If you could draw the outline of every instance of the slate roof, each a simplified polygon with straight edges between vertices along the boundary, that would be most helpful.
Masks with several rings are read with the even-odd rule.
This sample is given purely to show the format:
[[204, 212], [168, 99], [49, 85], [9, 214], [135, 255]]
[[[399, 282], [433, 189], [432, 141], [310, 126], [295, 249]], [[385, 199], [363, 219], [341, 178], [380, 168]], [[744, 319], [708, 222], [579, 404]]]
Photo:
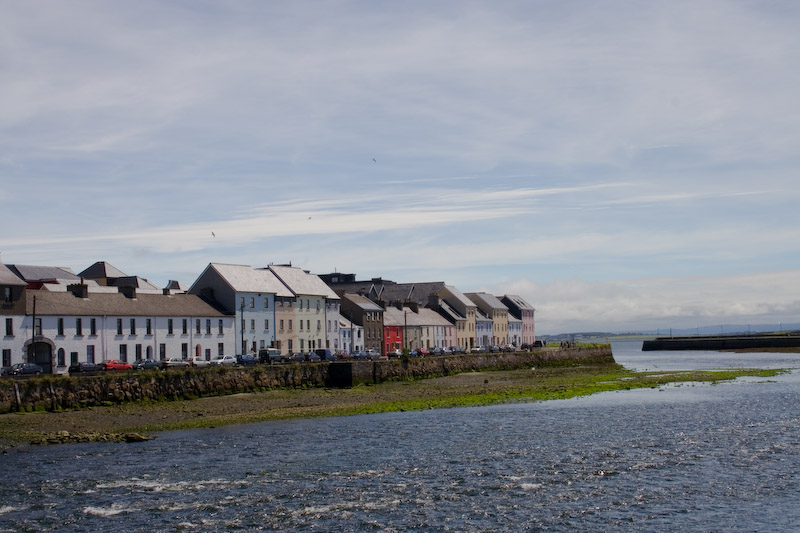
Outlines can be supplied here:
[[163, 291], [156, 286], [145, 279], [137, 276], [126, 276], [109, 280], [109, 286], [118, 287], [134, 287], [138, 293], [142, 293], [161, 294]]
[[298, 295], [321, 296], [330, 299], [339, 299], [339, 297], [322, 279], [299, 268], [279, 265], [270, 265], [266, 268], [284, 283], [294, 295]]
[[342, 297], [348, 300], [360, 307], [364, 311], [384, 311], [382, 307], [376, 304], [367, 298], [358, 294], [345, 293]]
[[418, 313], [413, 312], [410, 308], [397, 309], [396, 307], [390, 306], [384, 310], [384, 326], [448, 326], [452, 325], [448, 320], [432, 309], [426, 308], [420, 308]]
[[464, 294], [477, 305], [486, 309], [509, 310], [496, 296], [483, 292], [474, 292]]
[[463, 305], [467, 307], [474, 307], [475, 303], [467, 297], [458, 289], [454, 286], [449, 285], [445, 285], [445, 288], [449, 290], [456, 299]]
[[520, 310], [536, 310], [531, 305], [526, 302], [523, 298], [517, 295], [511, 295], [507, 294], [503, 296], [502, 300], [506, 300], [514, 305]]
[[290, 290], [275, 276], [273, 272], [263, 269], [255, 269], [248, 265], [238, 265], [218, 263], [211, 263], [207, 268], [214, 269], [231, 287], [235, 292], [244, 293], [259, 293], [274, 294], [280, 297], [290, 297], [294, 296]]
[[440, 313], [444, 313], [446, 316], [450, 317], [449, 320], [453, 323], [459, 320], [465, 320], [465, 318], [447, 302], [443, 298], [440, 302]]
[[6, 265], [0, 263], [0, 285], [13, 286], [27, 286], [26, 282], [9, 269]]
[[[30, 295], [36, 295], [36, 315], [89, 316], [136, 316], [155, 317], [159, 316], [176, 317], [221, 317], [226, 316], [202, 300], [199, 296], [182, 294], [168, 296], [160, 294], [140, 294], [134, 299], [128, 298], [120, 293], [90, 293], [88, 298], [75, 297], [71, 292], [36, 291]], [[33, 298], [29, 296], [26, 300], [26, 314], [33, 315]]]
[[110, 264], [104, 261], [98, 261], [78, 274], [79, 276], [90, 279], [105, 278], [120, 278], [127, 277], [129, 276]]
[[43, 266], [29, 265], [21, 265], [11, 264], [7, 267], [14, 273], [27, 282], [38, 281], [58, 280], [75, 281], [80, 281], [80, 277], [76, 275], [70, 268], [66, 267]]

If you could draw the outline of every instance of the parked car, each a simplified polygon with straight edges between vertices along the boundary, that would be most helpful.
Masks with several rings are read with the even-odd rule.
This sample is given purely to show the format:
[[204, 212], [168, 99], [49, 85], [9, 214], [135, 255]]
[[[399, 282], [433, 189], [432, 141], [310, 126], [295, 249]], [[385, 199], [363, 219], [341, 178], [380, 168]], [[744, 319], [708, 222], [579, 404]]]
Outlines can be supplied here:
[[136, 361], [132, 365], [133, 369], [137, 370], [141, 370], [162, 369], [162, 362], [157, 360], [149, 359], [141, 359]]
[[429, 350], [431, 356], [432, 355], [442, 355], [443, 351], [441, 347], [435, 346]]
[[298, 352], [299, 353], [294, 353], [291, 358], [292, 361], [299, 362], [305, 362], [306, 358], [305, 354]]
[[400, 349], [393, 349], [388, 352], [388, 357], [401, 357], [402, 355], [402, 350]]
[[418, 349], [418, 352], [419, 356], [425, 356], [430, 355], [430, 351], [427, 349], [423, 347], [422, 347]]
[[354, 359], [363, 360], [368, 359], [368, 357], [367, 352], [363, 351], [357, 351], [352, 354], [352, 358]]
[[285, 358], [284, 357], [277, 348], [268, 348], [259, 350], [259, 361], [262, 363], [280, 363], [284, 362]]
[[126, 362], [120, 361], [122, 360], [113, 359], [111, 360], [105, 360], [100, 363], [100, 366], [104, 367], [105, 371], [125, 371], [132, 370], [132, 365]]
[[475, 346], [477, 347], [473, 347], [470, 351], [473, 353], [481, 353], [486, 352], [489, 350], [484, 346]]
[[380, 351], [376, 349], [368, 349], [366, 353], [367, 353], [367, 358], [372, 359], [377, 359], [381, 357]]
[[316, 349], [315, 352], [316, 355], [319, 356], [320, 360], [327, 361], [332, 361], [336, 360], [336, 356], [334, 354], [331, 350], [326, 348], [327, 349]]
[[506, 344], [502, 346], [501, 347], [501, 351], [506, 352], [512, 352], [516, 351], [516, 347], [512, 344]]
[[321, 358], [317, 353], [313, 352], [309, 352], [306, 357], [307, 361], [316, 362], [318, 362], [322, 360]]
[[17, 363], [3, 370], [3, 375], [11, 375], [15, 376], [20, 375], [41, 375], [43, 372], [43, 367], [37, 364], [33, 363]]
[[188, 368], [190, 361], [187, 359], [176, 358], [175, 357], [169, 358], [164, 361], [163, 365], [165, 369], [177, 369]]
[[210, 362], [209, 360], [199, 357], [195, 357], [190, 360], [189, 361], [189, 365], [193, 367], [199, 368], [203, 368], [204, 367], [209, 366]]
[[454, 349], [451, 347], [444, 347], [446, 348], [442, 348], [442, 355], [450, 355], [454, 353]]
[[104, 367], [94, 363], [84, 362], [79, 362], [72, 365], [68, 368], [69, 374], [93, 374], [100, 373], [105, 371]]
[[222, 366], [235, 365], [237, 361], [235, 357], [231, 355], [222, 355], [224, 356], [219, 356], [209, 362], [210, 366]]
[[255, 365], [259, 363], [259, 359], [252, 355], [248, 354], [244, 354], [236, 357], [237, 364], [242, 365]]

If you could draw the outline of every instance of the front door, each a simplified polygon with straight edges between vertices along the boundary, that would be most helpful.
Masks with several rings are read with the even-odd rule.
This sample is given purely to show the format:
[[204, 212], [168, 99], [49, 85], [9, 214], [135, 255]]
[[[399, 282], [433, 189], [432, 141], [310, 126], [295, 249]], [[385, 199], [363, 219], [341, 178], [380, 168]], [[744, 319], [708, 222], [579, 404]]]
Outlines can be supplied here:
[[35, 363], [41, 366], [45, 374], [52, 374], [53, 369], [52, 354], [52, 348], [48, 343], [42, 342], [36, 342], [29, 345], [28, 352], [28, 362]]

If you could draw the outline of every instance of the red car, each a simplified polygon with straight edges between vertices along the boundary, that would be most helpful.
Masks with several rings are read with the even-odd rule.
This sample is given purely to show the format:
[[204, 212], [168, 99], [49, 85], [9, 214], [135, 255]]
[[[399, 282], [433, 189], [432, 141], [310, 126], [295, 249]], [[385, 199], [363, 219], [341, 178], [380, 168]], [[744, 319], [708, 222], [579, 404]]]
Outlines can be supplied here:
[[132, 370], [132, 365], [122, 361], [118, 360], [107, 360], [100, 363], [100, 367], [101, 366], [107, 371], [123, 371]]

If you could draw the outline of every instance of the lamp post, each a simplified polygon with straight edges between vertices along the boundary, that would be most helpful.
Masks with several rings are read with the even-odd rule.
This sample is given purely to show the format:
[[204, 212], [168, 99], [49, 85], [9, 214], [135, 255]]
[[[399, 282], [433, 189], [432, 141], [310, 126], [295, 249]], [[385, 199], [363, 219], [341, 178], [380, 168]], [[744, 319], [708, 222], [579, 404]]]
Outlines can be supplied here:
[[245, 322], [244, 315], [244, 300], [242, 297], [240, 308], [240, 319], [241, 341], [241, 345], [240, 347], [241, 353], [243, 356], [245, 351], [244, 330], [244, 326]]

